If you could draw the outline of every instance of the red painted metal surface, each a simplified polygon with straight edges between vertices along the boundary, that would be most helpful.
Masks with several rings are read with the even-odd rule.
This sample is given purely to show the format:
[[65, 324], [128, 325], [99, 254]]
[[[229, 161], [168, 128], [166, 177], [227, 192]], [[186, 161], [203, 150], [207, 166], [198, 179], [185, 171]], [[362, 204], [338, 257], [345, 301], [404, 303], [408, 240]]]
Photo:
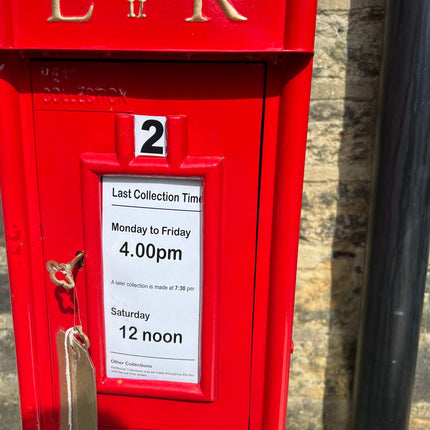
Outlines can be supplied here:
[[[134, 158], [134, 122], [129, 120], [132, 116], [122, 115], [116, 117], [116, 129], [117, 142], [115, 154], [105, 154], [95, 153], [82, 155], [82, 185], [85, 253], [87, 284], [92, 286], [87, 289], [87, 303], [95, 304], [89, 306], [89, 330], [92, 349], [92, 355], [97, 372], [98, 391], [101, 393], [118, 394], [181, 400], [213, 401], [217, 398], [216, 385], [218, 378], [218, 371], [217, 361], [219, 345], [219, 326], [220, 262], [222, 258], [220, 251], [221, 227], [220, 223], [222, 190], [222, 157], [187, 157], [187, 144], [188, 126], [186, 117], [168, 117], [169, 154], [166, 159], [143, 157]], [[101, 211], [101, 178], [105, 175], [154, 177], [197, 178], [202, 181], [204, 207], [203, 218], [203, 277], [201, 369], [200, 380], [198, 384], [108, 378], [106, 374], [105, 355], [103, 291], [101, 234], [102, 228]], [[221, 339], [220, 346], [225, 345]]]
[[[57, 20], [85, 15], [92, 3], [88, 0], [60, 0], [55, 11], [50, 2], [7, 1], [0, 10], [0, 172], [24, 429], [58, 429], [59, 395], [55, 333], [78, 322], [77, 299], [83, 328], [90, 335], [98, 385], [99, 428], [178, 430], [282, 430], [285, 425], [298, 237], [316, 6], [315, 1], [228, 1], [246, 20], [235, 20], [220, 0], [203, 0], [203, 15], [211, 19], [205, 22], [185, 22], [192, 14], [193, 2], [144, 2], [146, 18], [128, 17], [130, 2], [94, 0], [91, 18], [82, 22]], [[202, 334], [201, 338], [202, 376], [198, 384], [127, 380], [123, 386], [105, 375], [102, 284], [100, 176], [109, 173], [201, 178], [204, 185]], [[167, 159], [133, 158], [129, 114], [168, 116], [169, 151]], [[84, 266], [78, 271], [75, 291], [68, 292], [52, 283], [44, 266], [49, 259], [65, 262], [82, 249], [86, 254]], [[134, 1], [137, 16], [139, 1]]]
[[[188, 155], [194, 157], [188, 168], [193, 176], [203, 173], [198, 160], [203, 157], [223, 157], [222, 215], [216, 222], [207, 218], [209, 223], [205, 228], [208, 244], [213, 243], [217, 230], [222, 229], [221, 243], [219, 324], [215, 327], [212, 321], [208, 330], [219, 331], [220, 344], [217, 352], [217, 375], [224, 374], [223, 378], [211, 376], [210, 385], [217, 385], [217, 402], [205, 404], [182, 403], [149, 399], [138, 399], [145, 404], [136, 407], [128, 425], [120, 408], [112, 408], [111, 402], [126, 407], [137, 398], [99, 396], [100, 419], [121, 425], [136, 426], [139, 422], [150, 427], [158, 424], [162, 429], [174, 424], [178, 428], [180, 422], [177, 408], [181, 406], [181, 415], [190, 407], [190, 412], [210, 417], [214, 429], [222, 425], [223, 414], [228, 412], [236, 417], [231, 422], [231, 428], [244, 428], [248, 422], [251, 351], [253, 280], [255, 263], [255, 246], [261, 126], [263, 106], [264, 64], [201, 64], [172, 63], [170, 69], [159, 63], [133, 63], [128, 65], [128, 79], [124, 83], [121, 63], [36, 62], [32, 69], [35, 112], [36, 148], [38, 159], [38, 177], [45, 259], [57, 258], [64, 261], [79, 249], [88, 250], [83, 241], [79, 180], [79, 157], [87, 152], [98, 153], [92, 166], [100, 165], [98, 173], [115, 171], [115, 165], [106, 153], [115, 153], [115, 116], [110, 112], [115, 108], [135, 113], [150, 113], [154, 115], [180, 113], [189, 117]], [[116, 98], [103, 98], [84, 108], [91, 112], [82, 112], [80, 104], [70, 104], [70, 93], [74, 93], [73, 81], [87, 88], [96, 86], [102, 73], [106, 88], [117, 88], [122, 84], [121, 92], [126, 95], [120, 105]], [[48, 74], [46, 67], [57, 76], [59, 67], [73, 89], [64, 91], [66, 97], [52, 100], [47, 82], [43, 80]], [[57, 298], [47, 297], [52, 330], [56, 331], [59, 324], [72, 324], [74, 314], [62, 314]], [[144, 160], [123, 168], [124, 172], [143, 172], [161, 173], [169, 174], [167, 167], [159, 162]], [[85, 287], [83, 276], [79, 276], [77, 287], [81, 312], [86, 319], [92, 307], [99, 309], [97, 302], [91, 305], [83, 296], [92, 284]], [[51, 207], [60, 207], [66, 202], [63, 190], [69, 190], [67, 214], [60, 217]], [[167, 402], [172, 404], [172, 413], [160, 415], [155, 411], [153, 419], [147, 411], [166, 407]], [[98, 213], [95, 197], [87, 200], [93, 209], [86, 212]], [[84, 211], [87, 231], [94, 225]], [[215, 85], [209, 70], [223, 83]], [[151, 88], [142, 87], [138, 82], [151, 82]], [[184, 175], [182, 170], [172, 170], [173, 176]], [[203, 77], [196, 83], [192, 71]], [[91, 264], [91, 253], [88, 258], [88, 270], [98, 263]], [[65, 133], [59, 141], [58, 131], [63, 129]], [[186, 396], [184, 389], [178, 391], [178, 396]], [[46, 278], [46, 288], [50, 291], [50, 280]], [[118, 410], [118, 417], [112, 417], [112, 410]], [[243, 146], [234, 143], [242, 140], [247, 144]], [[61, 160], [68, 160], [66, 171]], [[244, 360], [233, 360], [238, 353]], [[97, 276], [91, 275], [92, 282], [97, 283]], [[190, 423], [186, 419], [183, 426], [190, 428]], [[55, 364], [55, 350], [50, 358]], [[247, 126], [232, 127], [232, 123]], [[211, 344], [203, 349], [214, 349]], [[52, 159], [61, 161], [53, 165]], [[98, 242], [94, 236], [93, 247]], [[196, 421], [196, 428], [202, 425]]]
[[[19, 1], [3, 0], [0, 18], [5, 25], [0, 31], [0, 46], [5, 48], [28, 49], [86, 49], [103, 51], [120, 50], [170, 51], [258, 51], [277, 52], [287, 50], [311, 51], [313, 46], [313, 32], [316, 4], [314, 0], [289, 1], [284, 0], [182, 0], [173, 2], [166, 0], [148, 0], [142, 4], [139, 0], [134, 0], [132, 8], [135, 17], [130, 16], [130, 2], [125, 0], [43, 0], [37, 1], [25, 0]], [[206, 21], [199, 21], [193, 13], [193, 6], [202, 5], [202, 16]], [[139, 17], [139, 5], [143, 4], [143, 16]], [[195, 21], [189, 21], [194, 16]]]
[[[269, 358], [266, 362], [266, 379], [264, 401], [264, 414], [263, 429], [284, 429], [284, 418], [286, 414], [288, 386], [284, 381], [288, 381], [292, 348], [292, 332], [297, 256], [297, 246], [299, 229], [305, 154], [305, 145], [292, 145], [288, 142], [306, 142], [308, 107], [303, 101], [309, 99], [312, 62], [311, 56], [297, 56], [295, 63], [284, 63], [282, 73], [285, 79], [281, 94], [280, 116], [283, 120], [278, 129], [277, 155], [275, 173], [274, 204], [272, 213], [275, 236], [272, 240], [271, 247], [270, 292], [266, 353]], [[286, 242], [282, 239], [287, 237], [295, 239]]]

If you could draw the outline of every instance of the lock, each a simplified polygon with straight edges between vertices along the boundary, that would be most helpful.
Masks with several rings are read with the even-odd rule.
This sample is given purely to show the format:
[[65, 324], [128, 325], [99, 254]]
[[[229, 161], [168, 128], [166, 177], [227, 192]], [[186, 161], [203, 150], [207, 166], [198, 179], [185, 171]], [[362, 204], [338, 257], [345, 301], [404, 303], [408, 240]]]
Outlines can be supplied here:
[[[89, 339], [84, 351], [92, 359], [97, 397], [98, 428], [180, 430], [278, 430], [284, 427], [291, 344], [296, 264], [316, 7], [315, 0], [274, 2], [229, 0], [183, 2], [56, 0], [14, 2], [6, 0], [0, 16], [0, 140], [0, 175], [15, 327], [23, 429], [57, 429], [65, 425], [62, 393], [73, 396], [73, 384], [61, 372], [66, 368], [57, 351], [71, 352], [60, 342], [78, 330]], [[73, 382], [83, 377], [74, 366]], [[84, 253], [84, 265], [77, 265]]]

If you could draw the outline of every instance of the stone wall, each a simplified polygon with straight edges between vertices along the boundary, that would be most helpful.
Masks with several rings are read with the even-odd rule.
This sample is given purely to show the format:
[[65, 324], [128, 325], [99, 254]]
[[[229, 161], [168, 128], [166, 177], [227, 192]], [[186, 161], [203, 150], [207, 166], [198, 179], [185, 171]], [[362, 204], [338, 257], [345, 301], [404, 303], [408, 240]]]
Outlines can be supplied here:
[[[376, 115], [376, 103], [383, 32], [384, 0], [319, 0], [315, 58], [303, 203], [294, 332], [295, 350], [292, 361], [287, 428], [291, 430], [346, 430], [350, 428], [351, 416], [351, 400], [363, 265], [363, 260], [368, 212], [369, 190]], [[3, 234], [0, 234], [0, 430], [14, 430], [19, 428], [19, 403], [13, 347], [13, 332], [8, 293]], [[429, 275], [426, 293], [415, 390], [410, 423], [410, 430], [430, 429], [430, 279]]]
[[[294, 332], [295, 351], [292, 359], [287, 426], [288, 430], [345, 430], [351, 427], [351, 400], [365, 247], [373, 148], [375, 137], [376, 107], [383, 36], [384, 0], [320, 0], [318, 10], [315, 55], [303, 200]], [[415, 391], [410, 424], [410, 430], [423, 430], [430, 427], [430, 379], [429, 286], [428, 284], [423, 321]]]
[[[2, 220], [0, 216], [0, 430], [17, 430], [21, 428], [20, 421], [19, 399], [15, 352], [14, 347], [14, 336], [10, 304], [7, 264], [4, 240], [4, 233]], [[1, 202], [0, 204], [0, 214], [1, 216]]]

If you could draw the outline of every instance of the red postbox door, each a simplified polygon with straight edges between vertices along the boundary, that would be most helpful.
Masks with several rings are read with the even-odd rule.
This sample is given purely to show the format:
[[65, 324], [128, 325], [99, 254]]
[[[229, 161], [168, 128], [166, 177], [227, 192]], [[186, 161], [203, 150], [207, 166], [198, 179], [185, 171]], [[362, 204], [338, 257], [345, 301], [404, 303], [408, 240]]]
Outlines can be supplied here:
[[[125, 168], [109, 174], [109, 160], [116, 156], [115, 115], [121, 113], [159, 117], [182, 116], [187, 117], [188, 137], [185, 151], [191, 168], [186, 180], [194, 180], [205, 189], [204, 157], [216, 158], [218, 207], [211, 208], [217, 215], [203, 211], [201, 242], [218, 247], [213, 255], [219, 262], [212, 266], [211, 280], [202, 275], [201, 294], [200, 369], [205, 369], [205, 382], [210, 388], [202, 396], [192, 394], [196, 382], [157, 381], [152, 389], [150, 377], [142, 386], [138, 379], [123, 379], [130, 389], [121, 389], [121, 379], [113, 377], [105, 390], [103, 383], [106, 339], [100, 343], [98, 337], [108, 336], [98, 324], [105, 319], [99, 313], [108, 311], [93, 292], [104, 287], [99, 277], [84, 276], [89, 264], [103, 257], [90, 255], [77, 275], [75, 292], [69, 292], [53, 285], [47, 274], [43, 288], [36, 286], [46, 298], [46, 321], [50, 334], [49, 349], [40, 352], [46, 376], [41, 398], [45, 428], [56, 428], [58, 422], [59, 384], [55, 338], [57, 331], [81, 322], [92, 343], [100, 345], [95, 358], [98, 387], [99, 428], [218, 430], [246, 430], [249, 424], [254, 282], [260, 160], [265, 68], [263, 64], [232, 63], [130, 62], [34, 61], [32, 67], [34, 121], [44, 260], [67, 262], [78, 251], [85, 250], [85, 241], [101, 239], [102, 231], [96, 231], [85, 238], [85, 223], [94, 218], [94, 212], [105, 210], [100, 197], [89, 214], [81, 203], [83, 198], [92, 199], [92, 192], [82, 182], [82, 160], [89, 154], [96, 160], [100, 159], [100, 188], [107, 177], [142, 178], [180, 179], [181, 170], [149, 175], [147, 167], [155, 163], [149, 157], [140, 159], [134, 173]], [[181, 145], [172, 128], [166, 145]], [[204, 303], [208, 294], [217, 304], [213, 307]], [[136, 310], [141, 305], [136, 294]], [[117, 259], [124, 258], [125, 247]], [[203, 329], [206, 323], [212, 330]], [[209, 359], [205, 351], [211, 351]]]

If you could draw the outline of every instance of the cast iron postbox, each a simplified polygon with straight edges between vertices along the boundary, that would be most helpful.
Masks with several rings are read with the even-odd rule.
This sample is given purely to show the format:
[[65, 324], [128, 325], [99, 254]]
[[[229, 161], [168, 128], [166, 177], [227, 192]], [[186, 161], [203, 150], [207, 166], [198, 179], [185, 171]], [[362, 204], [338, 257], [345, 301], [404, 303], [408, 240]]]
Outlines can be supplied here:
[[[0, 105], [1, 183], [23, 421], [24, 429], [59, 429], [61, 378], [57, 354], [57, 333], [79, 325], [88, 336], [97, 387], [99, 429], [218, 430], [279, 430], [284, 428], [290, 355], [296, 262], [316, 8], [315, 0], [156, 0], [67, 0], [19, 1], [3, 0], [0, 10]], [[84, 258], [64, 280], [54, 272], [66, 273], [63, 263], [80, 260]]]

